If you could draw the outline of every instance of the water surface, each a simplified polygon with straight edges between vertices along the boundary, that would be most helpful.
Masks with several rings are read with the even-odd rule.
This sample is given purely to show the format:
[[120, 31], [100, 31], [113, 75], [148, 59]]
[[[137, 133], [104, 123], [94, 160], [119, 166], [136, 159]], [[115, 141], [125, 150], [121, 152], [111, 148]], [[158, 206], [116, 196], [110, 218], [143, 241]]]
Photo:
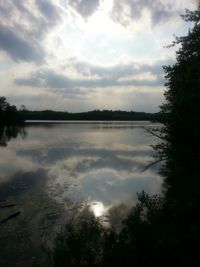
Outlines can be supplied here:
[[[76, 122], [54, 123], [50, 122], [33, 124], [31, 123], [23, 129], [16, 130], [11, 134], [12, 130], [6, 132], [1, 131], [0, 152], [0, 200], [7, 204], [16, 204], [12, 208], [0, 210], [0, 220], [16, 211], [22, 212], [18, 217], [2, 225], [0, 240], [1, 244], [12, 244], [13, 248], [3, 252], [6, 256], [11, 250], [21, 262], [21, 267], [30, 257], [34, 261], [40, 254], [39, 240], [43, 240], [48, 232], [52, 232], [65, 222], [70, 213], [75, 212], [81, 203], [88, 203], [96, 216], [103, 216], [115, 207], [119, 207], [122, 203], [126, 206], [132, 206], [136, 201], [138, 192], [144, 190], [151, 194], [160, 192], [162, 178], [157, 174], [158, 166], [154, 166], [144, 172], [145, 167], [152, 161], [154, 152], [151, 146], [159, 141], [145, 130], [144, 127], [157, 127], [153, 124], [148, 122], [96, 122]], [[2, 261], [2, 266], [6, 263]]]

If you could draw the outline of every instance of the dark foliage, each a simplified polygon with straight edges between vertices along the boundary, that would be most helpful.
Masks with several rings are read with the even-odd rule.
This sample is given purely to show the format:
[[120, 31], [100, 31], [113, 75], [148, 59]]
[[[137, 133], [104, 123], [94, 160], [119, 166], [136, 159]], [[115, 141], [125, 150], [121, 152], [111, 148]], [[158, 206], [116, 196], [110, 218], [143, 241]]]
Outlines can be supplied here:
[[67, 266], [71, 267], [74, 266], [79, 267], [94, 266], [100, 266], [102, 258], [103, 237], [104, 233], [103, 227], [86, 208], [81, 214], [80, 218], [72, 219], [66, 226], [62, 233], [57, 236], [56, 241], [56, 246], [53, 254], [50, 253], [52, 260], [50, 263], [53, 266]]
[[27, 130], [26, 132], [25, 128], [16, 126], [17, 125], [0, 125], [0, 146], [7, 146], [7, 143], [11, 140], [17, 138], [18, 134], [19, 135], [23, 138], [21, 139], [25, 139], [27, 135]]
[[40, 111], [36, 111], [22, 110], [24, 111], [20, 111], [20, 116], [25, 120], [127, 120], [153, 120], [156, 116], [156, 114], [147, 113], [143, 112], [126, 111], [122, 111], [102, 110], [104, 111], [96, 110], [87, 112], [77, 113], [62, 112], [49, 110]]
[[198, 10], [194, 12], [187, 11], [183, 17], [186, 21], [190, 21], [194, 23], [193, 27], [189, 32], [187, 36], [177, 38], [175, 44], [180, 44], [181, 46], [177, 53], [177, 62], [172, 66], [166, 66], [165, 69], [167, 82], [166, 85], [167, 90], [165, 94], [166, 100], [166, 104], [161, 107], [161, 112], [163, 119], [164, 126], [162, 130], [162, 135], [165, 141], [156, 147], [161, 157], [165, 157], [166, 160], [161, 172], [165, 179], [165, 194], [168, 211], [170, 209], [170, 216], [173, 226], [176, 230], [177, 247], [181, 255], [183, 261], [182, 266], [193, 266], [198, 259], [198, 252], [200, 232], [200, 221], [198, 212], [200, 204], [200, 169], [199, 167], [200, 157], [200, 67], [200, 5]]
[[12, 105], [12, 106], [7, 102], [5, 97], [0, 97], [0, 125], [14, 125], [23, 123], [23, 121], [21, 117], [19, 112], [17, 110], [16, 106]]

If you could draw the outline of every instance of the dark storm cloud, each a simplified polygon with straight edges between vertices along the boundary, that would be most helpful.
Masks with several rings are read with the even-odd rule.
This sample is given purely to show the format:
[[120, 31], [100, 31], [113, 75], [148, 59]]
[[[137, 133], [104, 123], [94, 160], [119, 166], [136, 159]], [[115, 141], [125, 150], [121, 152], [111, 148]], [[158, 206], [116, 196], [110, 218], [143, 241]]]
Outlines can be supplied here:
[[145, 9], [149, 11], [151, 17], [152, 25], [155, 26], [161, 23], [170, 19], [174, 14], [172, 10], [172, 4], [171, 4], [167, 1], [157, 0], [151, 1], [153, 0], [125, 0], [121, 1], [115, 0], [111, 14], [111, 16], [115, 21], [120, 23], [125, 26], [129, 24], [132, 20], [136, 20], [140, 19]]
[[63, 95], [66, 95], [72, 98], [76, 98], [76, 97], [80, 98], [83, 93], [78, 86], [81, 83], [71, 79], [63, 75], [61, 75], [57, 73], [52, 70], [45, 70], [41, 71], [38, 71], [32, 74], [29, 78], [25, 79], [17, 79], [15, 80], [15, 84], [22, 86], [41, 87], [50, 88], [56, 92], [58, 88], [59, 89], [59, 93]]
[[122, 77], [126, 77], [132, 75], [134, 70], [134, 68], [133, 64], [121, 65], [117, 65], [109, 67], [104, 67], [96, 65], [89, 64], [86, 62], [82, 62], [78, 61], [73, 64], [73, 66], [77, 72], [82, 74], [84, 76], [93, 76], [93, 75], [97, 76], [101, 78], [107, 78], [118, 79]]
[[[34, 19], [34, 16], [32, 11], [30, 10], [29, 12], [29, 9], [25, 6], [23, 1], [19, 0], [8, 0], [8, 4], [10, 5], [10, 9], [13, 11], [14, 11], [13, 9], [14, 7], [16, 12], [16, 10], [18, 11], [25, 16], [30, 19]], [[27, 3], [29, 4], [31, 1], [28, 0]], [[13, 15], [13, 13], [10, 14]]]
[[90, 16], [98, 9], [100, 2], [100, 0], [69, 0], [69, 4], [74, 8], [75, 8], [77, 12], [83, 16], [85, 18], [89, 17]]
[[29, 0], [25, 1], [13, 0], [9, 0], [5, 1], [0, 1], [0, 17], [1, 21], [0, 26], [0, 49], [7, 53], [13, 60], [18, 61], [27, 61], [40, 62], [44, 61], [45, 55], [45, 50], [42, 43], [48, 32], [61, 20], [61, 16], [59, 12], [59, 7], [54, 4], [50, 1], [42, 0]]
[[[86, 62], [76, 61], [74, 59], [74, 62], [72, 62], [72, 66], [76, 69], [76, 71], [86, 77], [95, 75], [101, 78], [119, 79], [121, 78], [143, 73], [148, 73], [146, 72], [153, 74], [157, 76], [163, 74], [163, 72], [162, 65], [167, 64], [168, 64], [166, 59], [165, 62], [161, 61], [159, 61], [153, 65], [147, 64], [137, 64], [131, 63], [123, 64], [119, 64], [112, 66], [107, 67], [90, 64]], [[169, 64], [173, 62], [169, 61], [168, 60]]]
[[[125, 75], [124, 71], [121, 71], [121, 74], [115, 75], [115, 79], [114, 79], [111, 71], [106, 69], [104, 71], [104, 76], [102, 68], [100, 73], [101, 73], [100, 77], [87, 79], [83, 78], [72, 79], [67, 76], [59, 74], [52, 70], [44, 69], [45, 70], [38, 71], [32, 74], [29, 78], [23, 79], [16, 79], [15, 82], [18, 85], [24, 86], [43, 87], [55, 89], [66, 89], [73, 93], [74, 88], [75, 89], [74, 93], [77, 93], [76, 88], [103, 88], [115, 86], [119, 87], [124, 86], [143, 86], [152, 87], [161, 86], [164, 84], [164, 80], [162, 76], [156, 73], [156, 78], [152, 80], [150, 79], [144, 79], [130, 78], [125, 80], [121, 80], [118, 78], [123, 78]], [[147, 72], [147, 65], [142, 65], [140, 73], [138, 69], [136, 74]], [[150, 67], [148, 72], [152, 72], [151, 67]], [[158, 71], [156, 67], [154, 66], [155, 70]], [[134, 75], [134, 68], [132, 72]], [[110, 76], [108, 75], [110, 72]]]
[[36, 3], [40, 11], [48, 21], [50, 24], [54, 25], [56, 22], [60, 20], [60, 15], [58, 10], [59, 9], [54, 6], [56, 5], [53, 5], [50, 1], [42, 0], [36, 0]]
[[42, 61], [44, 58], [45, 53], [44, 50], [40, 44], [36, 42], [32, 43], [22, 38], [15, 33], [15, 29], [5, 27], [1, 25], [0, 28], [0, 49], [1, 49], [7, 52], [10, 56], [10, 57], [16, 61], [22, 60], [27, 61], [34, 61], [39, 62], [37, 61]]

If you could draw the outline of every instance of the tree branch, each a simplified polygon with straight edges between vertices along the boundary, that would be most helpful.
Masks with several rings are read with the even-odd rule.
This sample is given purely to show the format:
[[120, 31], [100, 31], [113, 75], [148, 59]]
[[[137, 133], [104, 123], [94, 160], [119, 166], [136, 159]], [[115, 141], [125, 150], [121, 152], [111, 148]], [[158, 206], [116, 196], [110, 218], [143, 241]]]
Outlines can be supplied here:
[[153, 131], [148, 128], [144, 127], [143, 127], [147, 132], [156, 137], [162, 140], [166, 140], [166, 139], [158, 134], [157, 134]]
[[168, 158], [161, 158], [157, 160], [153, 162], [152, 162], [145, 167], [142, 171], [143, 172], [147, 171], [146, 170], [160, 162], [161, 162], [167, 159]]

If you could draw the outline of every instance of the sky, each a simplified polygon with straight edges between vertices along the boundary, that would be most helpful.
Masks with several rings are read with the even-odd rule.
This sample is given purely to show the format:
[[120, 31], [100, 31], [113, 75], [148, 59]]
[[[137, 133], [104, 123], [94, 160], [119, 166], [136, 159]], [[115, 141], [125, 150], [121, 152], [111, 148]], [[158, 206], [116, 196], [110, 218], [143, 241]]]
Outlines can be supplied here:
[[195, 10], [197, 6], [197, 0], [51, 0], [0, 0], [0, 96], [5, 96], [10, 103], [19, 107], [24, 104], [27, 109], [34, 110], [52, 109], [73, 112], [82, 112], [97, 109], [128, 110], [154, 112], [158, 111], [160, 105], [164, 102], [165, 80], [162, 66], [175, 63], [175, 48], [165, 48], [173, 42], [174, 36], [181, 36], [187, 34], [190, 25], [182, 20], [180, 16], [186, 9]]

